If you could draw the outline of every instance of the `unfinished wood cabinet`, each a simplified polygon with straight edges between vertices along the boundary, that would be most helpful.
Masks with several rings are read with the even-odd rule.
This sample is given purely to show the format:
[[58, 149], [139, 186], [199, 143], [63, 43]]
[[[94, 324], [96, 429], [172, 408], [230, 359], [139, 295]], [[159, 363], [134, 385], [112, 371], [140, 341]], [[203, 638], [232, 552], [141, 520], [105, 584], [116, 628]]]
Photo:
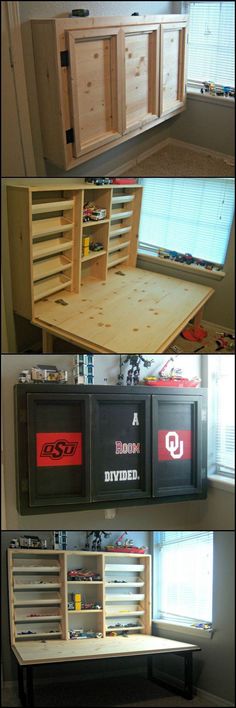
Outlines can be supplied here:
[[[78, 633], [82, 633], [81, 640], [87, 636], [102, 637], [109, 636], [114, 630], [117, 635], [125, 631], [128, 634], [151, 634], [150, 559], [150, 555], [121, 552], [61, 551], [63, 552], [16, 549], [8, 549], [8, 584], [11, 645], [24, 641], [42, 639], [62, 639], [67, 640], [79, 638]], [[87, 574], [93, 575], [93, 580], [75, 573], [82, 567]]]
[[35, 66], [44, 154], [46, 159], [62, 168], [69, 169], [142, 132], [184, 109], [185, 97], [185, 80], [184, 75], [187, 16], [177, 15], [130, 17], [63, 18], [48, 20], [33, 20], [32, 26]]
[[175, 110], [183, 106], [185, 99], [185, 66], [186, 44], [186, 23], [172, 23], [168, 24], [164, 23], [161, 27], [161, 44], [160, 67], [160, 116], [165, 116]]
[[[49, 187], [19, 186], [7, 186], [9, 240], [12, 278], [13, 304], [15, 313], [38, 323], [39, 307], [46, 303], [49, 296], [56, 295], [56, 309], [59, 303], [64, 311], [65, 299], [69, 293], [77, 295], [81, 293], [83, 286], [91, 284], [97, 280], [106, 283], [110, 269], [119, 264], [135, 267], [137, 256], [138, 230], [141, 205], [142, 187], [138, 185], [117, 185], [95, 186], [86, 184], [60, 188], [54, 185]], [[106, 210], [106, 218], [98, 221], [83, 221], [83, 206], [89, 202], [93, 202], [95, 206]], [[83, 241], [86, 236], [93, 242], [98, 242], [103, 247], [98, 251], [90, 250], [88, 255], [83, 255]]]

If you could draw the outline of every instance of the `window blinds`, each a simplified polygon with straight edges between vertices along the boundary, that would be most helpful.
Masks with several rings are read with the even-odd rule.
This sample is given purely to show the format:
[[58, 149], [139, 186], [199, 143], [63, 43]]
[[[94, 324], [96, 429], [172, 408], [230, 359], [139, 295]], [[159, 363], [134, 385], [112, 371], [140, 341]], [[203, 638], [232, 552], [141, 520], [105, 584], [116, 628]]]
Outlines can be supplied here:
[[205, 179], [171, 178], [162, 179], [154, 178], [145, 178], [139, 181], [144, 185], [139, 234], [139, 245], [141, 250], [156, 251], [158, 247], [185, 253], [191, 253], [194, 257], [204, 259], [222, 265], [224, 264], [233, 216], [234, 202], [234, 179], [214, 178]]
[[235, 24], [234, 11], [235, 3], [224, 1], [222, 2], [188, 2], [189, 19], [188, 60], [188, 66], [187, 73], [188, 81], [210, 81], [233, 87], [235, 82], [234, 69], [234, 30]]
[[235, 389], [234, 384], [234, 356], [220, 355], [216, 357], [217, 359], [215, 373], [216, 397], [217, 418], [216, 425], [216, 460], [217, 472], [232, 476], [234, 473], [234, 450], [235, 446], [234, 441], [234, 432], [235, 428], [234, 419], [234, 393]]
[[161, 532], [158, 559], [157, 576], [159, 580], [159, 589], [158, 614], [159, 618], [185, 623], [201, 622], [212, 623], [212, 594], [213, 572], [213, 532]]

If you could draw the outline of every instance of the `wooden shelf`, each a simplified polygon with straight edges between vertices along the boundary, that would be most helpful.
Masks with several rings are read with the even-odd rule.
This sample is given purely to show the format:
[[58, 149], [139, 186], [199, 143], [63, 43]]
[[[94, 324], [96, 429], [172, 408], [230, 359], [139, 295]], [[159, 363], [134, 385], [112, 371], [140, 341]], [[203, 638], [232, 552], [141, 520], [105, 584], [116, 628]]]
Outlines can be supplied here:
[[112, 199], [112, 204], [126, 203], [130, 202], [134, 200], [134, 195], [125, 195], [124, 194], [117, 196], [113, 196]]
[[48, 259], [34, 263], [32, 268], [33, 272], [33, 282], [40, 280], [45, 277], [64, 271], [72, 267], [72, 263], [65, 255], [58, 254], [58, 255]]
[[132, 216], [133, 215], [133, 211], [131, 210], [126, 210], [128, 211], [123, 210], [119, 210], [117, 211], [113, 210], [111, 214], [110, 219], [111, 221], [116, 220], [120, 220], [128, 218]]
[[74, 224], [63, 217], [55, 217], [51, 218], [33, 221], [32, 224], [32, 235], [33, 239], [39, 237], [50, 235], [57, 233], [69, 231], [73, 229]]
[[71, 279], [62, 274], [63, 275], [56, 275], [45, 279], [39, 282], [34, 287], [33, 293], [34, 303], [41, 299], [59, 291], [67, 288], [71, 285], [72, 281]]
[[125, 615], [126, 616], [133, 616], [144, 615], [144, 610], [125, 611], [120, 611], [118, 608], [117, 611], [114, 607], [114, 610], [110, 612], [109, 611], [105, 613], [105, 616], [108, 617], [120, 617]]
[[136, 601], [141, 601], [145, 599], [145, 595], [143, 593], [137, 594], [132, 593], [130, 594], [123, 594], [110, 596], [110, 595], [105, 598], [106, 603], [113, 602], [121, 602], [125, 601], [129, 602]]
[[109, 588], [110, 587], [120, 588], [121, 587], [143, 587], [145, 583], [143, 582], [145, 581], [141, 581], [139, 582], [135, 582], [119, 583], [115, 583], [113, 582], [109, 583], [105, 583], [105, 587]]
[[109, 223], [109, 219], [105, 219], [101, 220], [96, 220], [98, 221], [92, 220], [87, 222], [83, 222], [83, 228], [87, 228], [89, 225], [89, 227], [93, 226], [97, 226], [101, 224], [108, 223]]
[[81, 580], [72, 581], [74, 580], [70, 581], [68, 579], [67, 584], [71, 584], [74, 585], [79, 583], [80, 584], [87, 585], [91, 587], [95, 585], [103, 585], [103, 581], [79, 581]]
[[13, 566], [13, 573], [54, 573], [59, 573], [60, 569], [59, 565], [55, 566], [38, 566], [40, 565], [34, 566], [22, 566], [18, 565], [20, 566]]
[[16, 640], [31, 640], [38, 637], [42, 638], [43, 637], [48, 637], [52, 638], [57, 636], [57, 637], [62, 635], [62, 632], [60, 631], [58, 631], [53, 632], [44, 632], [36, 633], [25, 635], [17, 635], [16, 633]]
[[112, 248], [110, 245], [108, 250], [109, 254], [117, 251], [129, 246], [130, 242], [131, 241], [120, 241], [119, 237], [118, 239], [114, 239], [114, 246], [112, 243]]
[[87, 610], [68, 610], [68, 614], [80, 614], [93, 613], [97, 614], [96, 613], [100, 614], [104, 612], [103, 611], [102, 609], [93, 609], [89, 610], [89, 609]]
[[112, 628], [106, 628], [106, 633], [114, 631], [118, 633], [123, 632], [131, 632], [139, 631], [143, 629], [144, 629], [144, 625], [142, 623], [141, 625], [132, 627], [115, 627], [115, 626]]
[[106, 249], [105, 251], [104, 249], [99, 251], [93, 252], [87, 256], [82, 256], [81, 261], [83, 263], [84, 263], [91, 260], [96, 258], [99, 256], [107, 255], [106, 254]]
[[13, 591], [32, 590], [45, 590], [43, 589], [50, 590], [58, 589], [61, 587], [61, 583], [31, 583], [27, 583], [25, 584], [14, 584], [13, 588], [15, 590]]
[[66, 200], [53, 201], [55, 202], [33, 203], [32, 206], [32, 214], [38, 214], [47, 213], [55, 211], [60, 211], [73, 208], [74, 202], [73, 200], [68, 200], [64, 199]]
[[33, 244], [32, 252], [33, 260], [41, 259], [45, 256], [49, 256], [59, 252], [63, 252], [66, 250], [71, 249], [73, 245], [73, 241], [69, 239], [63, 238], [58, 238], [52, 239], [48, 241], [44, 241]]
[[14, 602], [14, 607], [21, 607], [28, 606], [26, 607], [41, 606], [45, 606], [50, 605], [55, 606], [53, 605], [61, 604], [61, 600], [59, 597], [58, 599], [54, 599], [50, 600], [51, 599], [43, 600], [44, 599], [36, 600], [19, 600]]
[[131, 231], [131, 226], [126, 226], [128, 227], [123, 227], [112, 229], [110, 231], [109, 235], [110, 239], [112, 239], [117, 236], [123, 234], [127, 233]]
[[140, 572], [144, 571], [144, 565], [134, 564], [119, 564], [113, 563], [115, 564], [106, 564], [105, 568], [105, 572], [115, 572], [113, 573], [120, 572]]
[[108, 268], [110, 268], [123, 262], [127, 260], [128, 260], [128, 256], [126, 256], [124, 257], [119, 258], [112, 260], [113, 261], [108, 260]]
[[61, 615], [47, 615], [49, 616], [41, 615], [43, 616], [33, 617], [27, 616], [20, 618], [15, 618], [15, 623], [19, 624], [27, 622], [27, 623], [31, 624], [32, 622], [34, 623], [48, 621], [59, 621], [63, 618], [62, 617]]

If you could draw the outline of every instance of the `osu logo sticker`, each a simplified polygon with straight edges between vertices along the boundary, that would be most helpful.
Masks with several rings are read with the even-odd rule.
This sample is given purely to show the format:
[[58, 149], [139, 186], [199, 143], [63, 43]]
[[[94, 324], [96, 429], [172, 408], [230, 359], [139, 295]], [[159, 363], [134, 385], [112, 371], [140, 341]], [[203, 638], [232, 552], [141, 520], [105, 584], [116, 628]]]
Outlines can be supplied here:
[[188, 460], [192, 458], [192, 449], [191, 430], [175, 430], [177, 431], [159, 430], [158, 433], [158, 460], [161, 461]]
[[76, 466], [82, 464], [82, 433], [58, 433], [36, 433], [36, 461], [38, 467], [63, 466]]

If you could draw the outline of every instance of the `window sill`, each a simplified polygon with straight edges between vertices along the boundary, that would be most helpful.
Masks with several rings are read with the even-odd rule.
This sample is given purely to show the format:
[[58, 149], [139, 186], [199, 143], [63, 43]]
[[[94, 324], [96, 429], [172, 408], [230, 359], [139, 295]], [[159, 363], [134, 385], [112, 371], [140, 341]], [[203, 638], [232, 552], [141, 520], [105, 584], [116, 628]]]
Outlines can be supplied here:
[[143, 260], [147, 262], [154, 263], [154, 262], [158, 265], [168, 269], [170, 268], [187, 273], [188, 272], [199, 275], [203, 277], [209, 278], [213, 280], [222, 280], [225, 276], [225, 271], [216, 271], [214, 270], [210, 271], [201, 266], [193, 265], [193, 266], [182, 263], [178, 263], [174, 261], [167, 259], [161, 258], [155, 255], [156, 254], [150, 255], [140, 250], [138, 252], [138, 258]]
[[188, 87], [187, 90], [187, 98], [191, 98], [191, 100], [196, 100], [203, 101], [206, 103], [217, 104], [224, 107], [227, 106], [227, 107], [232, 109], [234, 107], [235, 103], [235, 99], [232, 97], [216, 96], [208, 94], [202, 94], [200, 93], [200, 89], [197, 89], [192, 87]]
[[190, 635], [196, 637], [203, 637], [210, 640], [213, 636], [213, 630], [206, 630], [195, 627], [192, 627], [188, 625], [182, 624], [182, 625], [175, 623], [170, 622], [163, 620], [152, 620], [152, 624], [156, 626], [157, 628], [170, 631], [177, 634], [182, 634]]
[[227, 478], [222, 475], [215, 474], [208, 477], [208, 484], [210, 487], [214, 487], [222, 490], [227, 492], [234, 493], [235, 489], [235, 480], [230, 478]]

